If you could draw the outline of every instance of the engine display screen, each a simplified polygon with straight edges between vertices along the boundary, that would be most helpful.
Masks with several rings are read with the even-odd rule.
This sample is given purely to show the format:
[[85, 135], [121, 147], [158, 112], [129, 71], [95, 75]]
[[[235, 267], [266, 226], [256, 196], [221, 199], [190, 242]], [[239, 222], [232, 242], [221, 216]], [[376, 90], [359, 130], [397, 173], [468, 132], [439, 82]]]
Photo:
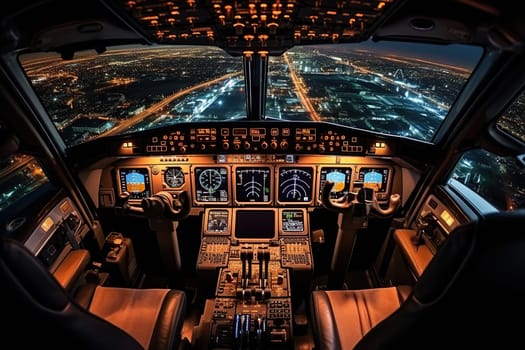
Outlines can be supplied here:
[[334, 183], [334, 185], [330, 193], [330, 198], [335, 199], [343, 197], [348, 194], [350, 190], [352, 171], [352, 167], [322, 167], [320, 172], [319, 187], [319, 198], [321, 201], [322, 195], [322, 190], [325, 184], [326, 180], [328, 180]]
[[358, 177], [355, 183], [356, 187], [370, 188], [377, 192], [386, 192], [388, 189], [388, 184], [390, 172], [390, 168], [378, 167], [363, 167], [359, 169]]
[[229, 201], [228, 188], [228, 168], [224, 167], [197, 167], [195, 170], [195, 196], [196, 202], [215, 203], [225, 203]]
[[234, 236], [238, 239], [273, 239], [276, 231], [276, 214], [274, 210], [267, 210], [259, 209], [255, 210], [243, 209], [239, 209], [235, 211], [235, 219]]
[[259, 203], [270, 203], [271, 199], [272, 177], [272, 173], [270, 167], [237, 167], [235, 170], [235, 201], [240, 204]]
[[313, 167], [307, 166], [302, 167], [280, 167], [278, 174], [278, 201], [281, 203], [308, 203], [312, 201], [313, 195], [313, 178], [314, 172]]
[[222, 210], [211, 210], [208, 212], [207, 221], [206, 233], [227, 233], [229, 229], [229, 210]]
[[282, 231], [285, 233], [303, 233], [305, 230], [305, 215], [304, 211], [295, 209], [285, 209], [281, 211]]
[[140, 199], [152, 196], [151, 195], [151, 190], [149, 170], [146, 168], [119, 168], [119, 175], [120, 187], [121, 193], [128, 193], [131, 200], [136, 199]]

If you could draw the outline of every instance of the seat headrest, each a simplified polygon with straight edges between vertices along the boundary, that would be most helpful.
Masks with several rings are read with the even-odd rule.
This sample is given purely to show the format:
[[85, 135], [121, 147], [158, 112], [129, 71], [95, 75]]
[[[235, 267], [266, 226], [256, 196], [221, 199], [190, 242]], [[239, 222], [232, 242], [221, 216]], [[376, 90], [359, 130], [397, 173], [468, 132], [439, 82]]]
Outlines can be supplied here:
[[79, 350], [110, 350], [118, 348], [133, 350], [144, 350], [137, 341], [121, 329], [81, 307], [72, 299], [48, 270], [28, 249], [19, 242], [8, 238], [0, 238], [0, 288], [2, 295], [0, 302], [0, 309], [7, 324], [3, 325], [3, 341], [14, 344], [16, 342], [18, 348], [32, 348], [37, 341], [41, 348], [73, 348]]
[[525, 312], [525, 237], [523, 230], [525, 223], [525, 209], [513, 212], [504, 212], [487, 215], [479, 220], [459, 227], [452, 232], [440, 248], [414, 287], [414, 291], [400, 308], [373, 328], [360, 341], [354, 349], [413, 349], [422, 347], [429, 349], [470, 348], [479, 344], [491, 348], [513, 348], [523, 340], [520, 318]]
[[0, 122], [0, 161], [8, 157], [17, 152], [19, 148], [20, 142], [17, 136], [10, 130], [7, 127], [4, 123]]
[[498, 290], [498, 294], [514, 293], [519, 291], [525, 294], [525, 235], [522, 230], [525, 225], [525, 209], [515, 211], [494, 213], [488, 214], [479, 220], [459, 227], [453, 231], [441, 247], [415, 286], [414, 295], [421, 303], [432, 303], [452, 290], [460, 290], [464, 293], [489, 294]]
[[6, 287], [9, 293], [13, 293], [10, 297], [20, 298], [29, 303], [35, 303], [52, 310], [63, 310], [68, 303], [68, 296], [60, 285], [47, 270], [41, 262], [24, 246], [18, 241], [11, 239], [0, 239], [0, 276], [2, 280], [2, 285]]

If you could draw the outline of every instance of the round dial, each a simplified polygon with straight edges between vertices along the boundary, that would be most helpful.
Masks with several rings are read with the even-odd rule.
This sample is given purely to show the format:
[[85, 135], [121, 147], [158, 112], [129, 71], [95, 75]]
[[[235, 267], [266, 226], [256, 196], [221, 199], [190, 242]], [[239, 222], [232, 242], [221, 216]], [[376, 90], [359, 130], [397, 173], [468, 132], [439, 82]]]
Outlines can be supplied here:
[[165, 170], [164, 175], [164, 183], [171, 188], [178, 188], [182, 186], [185, 182], [185, 176], [181, 168], [179, 167], [170, 167]]
[[203, 169], [198, 178], [199, 183], [203, 189], [211, 193], [217, 190], [221, 186], [222, 180], [222, 176], [218, 170], [213, 168]]

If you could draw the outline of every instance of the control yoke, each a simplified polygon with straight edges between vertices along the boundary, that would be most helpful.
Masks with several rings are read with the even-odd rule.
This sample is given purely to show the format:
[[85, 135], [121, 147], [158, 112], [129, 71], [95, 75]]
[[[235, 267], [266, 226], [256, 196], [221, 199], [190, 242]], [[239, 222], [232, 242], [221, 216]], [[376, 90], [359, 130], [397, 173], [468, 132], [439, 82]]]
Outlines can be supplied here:
[[334, 182], [327, 180], [324, 185], [322, 191], [322, 202], [324, 207], [330, 210], [338, 212], [338, 229], [331, 266], [331, 270], [327, 282], [327, 289], [340, 289], [344, 288], [344, 279], [349, 267], [358, 233], [362, 229], [368, 227], [368, 216], [371, 210], [383, 217], [386, 217], [395, 212], [400, 203], [400, 198], [399, 194], [395, 194], [391, 195], [388, 207], [384, 209], [379, 205], [375, 191], [369, 188], [361, 188], [358, 193], [350, 193], [340, 198], [335, 199], [330, 197], [330, 193], [334, 186]]
[[179, 220], [185, 218], [189, 214], [190, 206], [187, 193], [184, 191], [173, 192], [161, 191], [150, 197], [142, 199], [141, 206], [146, 216], [151, 217], [165, 217], [171, 219]]
[[390, 197], [389, 206], [384, 209], [379, 205], [375, 191], [367, 188], [363, 188], [357, 193], [348, 193], [348, 195], [336, 199], [330, 198], [330, 193], [335, 184], [333, 181], [326, 180], [322, 190], [322, 202], [324, 207], [330, 210], [341, 212], [352, 208], [356, 203], [366, 204], [366, 214], [367, 216], [372, 208], [377, 214], [384, 216], [392, 215], [398, 207], [400, 203], [400, 194], [392, 194]]
[[160, 249], [160, 253], [170, 279], [170, 285], [177, 288], [181, 288], [183, 284], [182, 263], [177, 234], [177, 228], [180, 221], [188, 216], [190, 211], [190, 201], [185, 191], [161, 191], [150, 197], [144, 198], [140, 201], [140, 206], [131, 204], [128, 200], [130, 194], [123, 194], [120, 199], [122, 203], [120, 208], [129, 213], [147, 217], [150, 228], [156, 234]]
[[165, 191], [161, 191], [150, 197], [143, 198], [139, 206], [128, 203], [129, 193], [123, 193], [119, 200], [120, 204], [119, 207], [131, 213], [139, 215], [143, 215], [149, 218], [163, 218], [173, 220], [180, 220], [185, 218], [188, 216], [190, 209], [190, 202], [187, 193], [184, 191], [169, 192]]

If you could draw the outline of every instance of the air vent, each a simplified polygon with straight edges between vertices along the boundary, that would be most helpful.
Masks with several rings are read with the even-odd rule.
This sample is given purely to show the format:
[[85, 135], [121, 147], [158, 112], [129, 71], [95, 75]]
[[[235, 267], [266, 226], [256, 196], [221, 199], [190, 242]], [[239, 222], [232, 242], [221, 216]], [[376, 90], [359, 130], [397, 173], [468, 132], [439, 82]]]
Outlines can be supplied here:
[[435, 28], [435, 24], [433, 20], [425, 18], [415, 18], [409, 21], [413, 29], [420, 31], [427, 31], [432, 30]]

